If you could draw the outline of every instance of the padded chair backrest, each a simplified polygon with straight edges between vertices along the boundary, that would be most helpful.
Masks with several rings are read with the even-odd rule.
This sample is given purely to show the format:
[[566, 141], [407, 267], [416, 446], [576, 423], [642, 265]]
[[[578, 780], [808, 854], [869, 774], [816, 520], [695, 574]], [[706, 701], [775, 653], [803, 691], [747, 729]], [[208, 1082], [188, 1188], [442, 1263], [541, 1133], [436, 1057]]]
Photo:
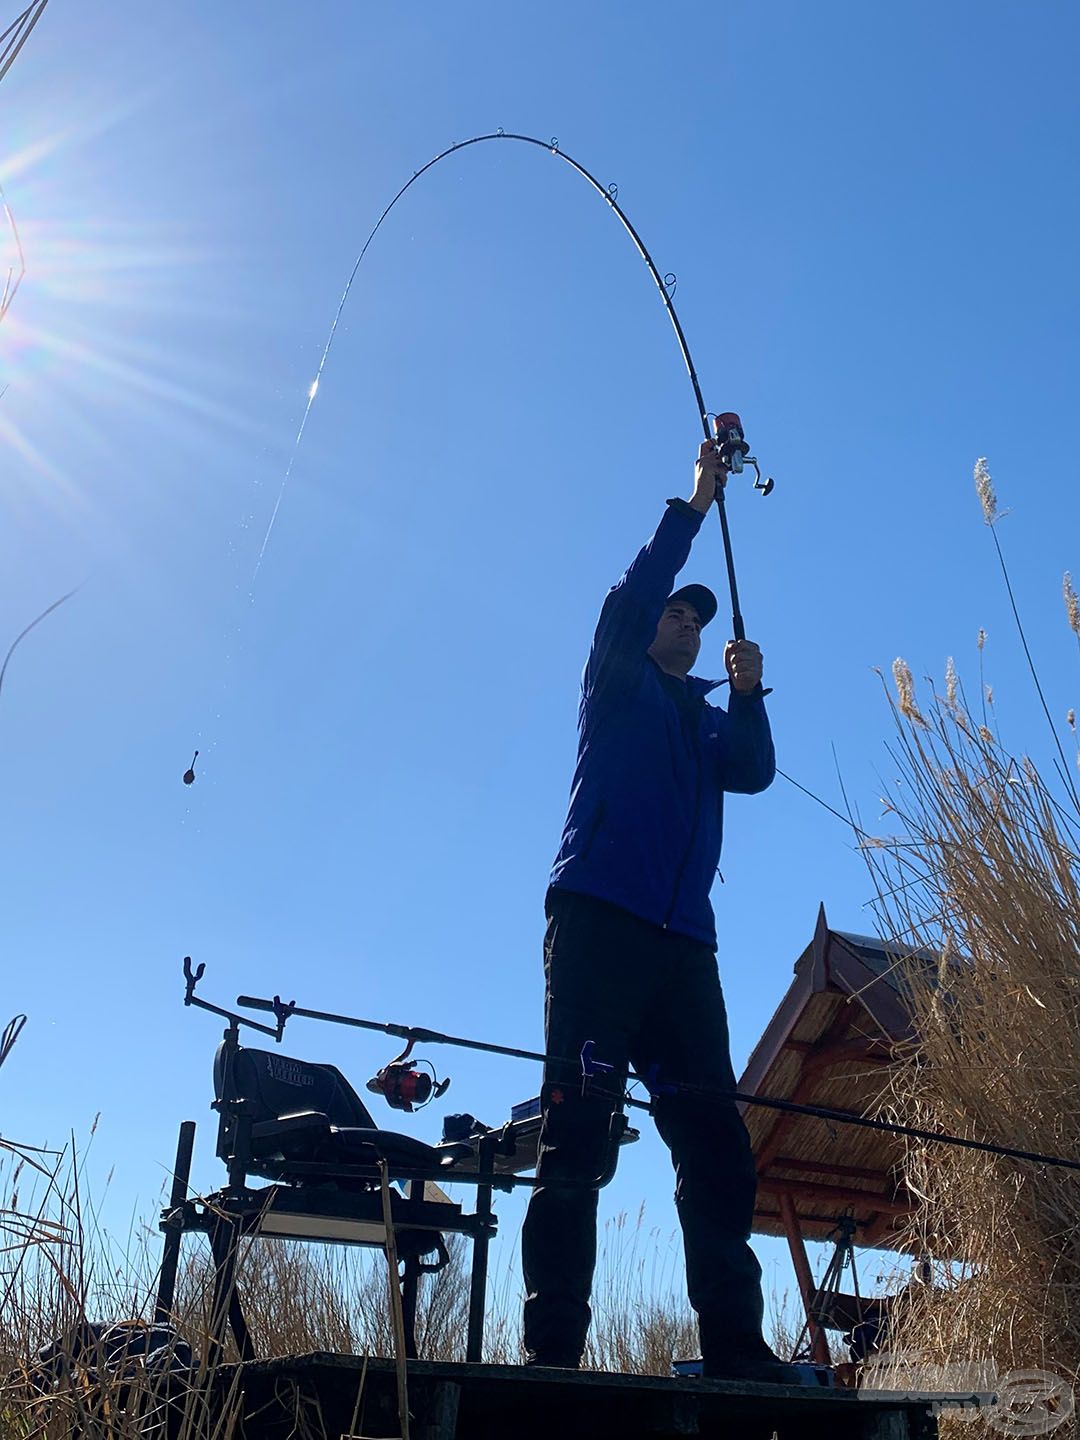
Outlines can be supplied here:
[[355, 1091], [336, 1067], [297, 1060], [275, 1052], [244, 1048], [236, 1048], [226, 1076], [226, 1046], [223, 1042], [215, 1056], [214, 1075], [215, 1097], [220, 1103], [242, 1099], [250, 1103], [253, 1123], [276, 1120], [282, 1116], [307, 1111], [321, 1112], [334, 1126], [376, 1129], [375, 1122]]

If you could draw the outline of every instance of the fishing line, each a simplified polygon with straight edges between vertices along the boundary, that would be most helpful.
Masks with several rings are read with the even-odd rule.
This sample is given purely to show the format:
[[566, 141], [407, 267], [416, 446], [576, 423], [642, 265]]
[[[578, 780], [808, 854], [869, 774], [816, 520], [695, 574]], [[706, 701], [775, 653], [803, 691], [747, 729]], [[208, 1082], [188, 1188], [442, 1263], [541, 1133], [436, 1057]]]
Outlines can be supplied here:
[[[498, 129], [451, 145], [435, 156], [402, 185], [381, 213], [360, 250], [337, 307], [303, 413], [291, 454], [255, 564], [252, 583], [259, 573], [294, 466], [296, 458], [350, 292], [369, 247], [395, 206], [419, 179], [442, 160], [474, 145], [495, 141], [510, 141], [538, 148], [565, 162], [591, 186], [618, 218], [649, 271], [670, 320], [693, 391], [696, 409], [706, 441], [713, 442], [708, 411], [689, 348], [673, 299], [678, 279], [672, 271], [662, 276], [640, 236], [617, 199], [617, 184], [603, 185], [594, 174], [560, 148], [557, 136], [548, 140]], [[722, 486], [715, 497], [721, 525], [727, 575], [732, 602], [734, 639], [745, 639]], [[741, 471], [744, 458], [757, 468], [742, 435], [737, 416], [727, 414], [717, 417], [717, 440], [734, 446], [732, 470]], [[721, 427], [719, 421], [735, 420], [738, 431], [737, 440], [728, 438], [728, 427]], [[759, 483], [755, 487], [768, 494], [773, 482]]]
[[339, 301], [307, 400], [293, 449], [256, 562], [256, 576], [266, 551], [304, 432], [334, 341], [340, 320], [361, 264], [373, 240], [392, 211], [412, 186], [434, 166], [450, 156], [477, 144], [502, 140], [527, 144], [545, 151], [568, 164], [587, 181], [617, 215], [648, 268], [670, 318], [693, 389], [696, 403], [706, 439], [710, 439], [709, 416], [686, 339], [672, 301], [677, 280], [673, 272], [662, 277], [636, 230], [617, 201], [618, 187], [613, 184], [605, 186], [583, 166], [559, 148], [558, 137], [552, 137], [549, 141], [500, 129], [453, 144], [436, 155], [403, 184], [381, 213], [362, 246]]
[[[755, 487], [767, 495], [772, 488], [772, 480], [762, 483], [756, 460], [750, 455], [738, 416], [731, 412], [715, 415], [707, 408], [683, 328], [673, 302], [678, 279], [672, 271], [662, 276], [634, 225], [618, 202], [618, 187], [613, 183], [605, 185], [584, 166], [560, 148], [557, 136], [547, 140], [499, 129], [455, 143], [438, 153], [405, 182], [382, 211], [360, 249], [338, 303], [306, 401], [287, 464], [254, 565], [249, 588], [249, 605], [254, 603], [254, 589], [285, 496], [348, 298], [362, 263], [377, 233], [401, 199], [422, 176], [442, 161], [463, 150], [486, 142], [509, 141], [538, 148], [569, 165], [614, 212], [648, 269], [671, 323], [693, 391], [695, 407], [706, 441], [715, 445], [730, 472], [741, 473], [745, 461], [757, 471]], [[725, 504], [724, 486], [720, 485], [715, 500], [720, 522], [728, 583], [731, 596], [734, 639], [744, 640], [745, 630], [741, 614]], [[710, 415], [715, 419], [715, 441], [710, 429]]]
[[[447, 158], [473, 146], [493, 141], [510, 141], [540, 149], [567, 164], [586, 181], [616, 215], [648, 269], [670, 321], [693, 392], [695, 406], [705, 439], [711, 441], [710, 418], [693, 359], [673, 301], [678, 279], [672, 271], [662, 276], [643, 240], [618, 201], [618, 186], [612, 183], [605, 186], [592, 172], [560, 148], [558, 136], [546, 140], [500, 129], [454, 143], [439, 152], [404, 183], [381, 212], [362, 245], [340, 296], [307, 398], [290, 455], [256, 559], [251, 580], [252, 592], [264, 559], [335, 340], [342, 316], [361, 266], [374, 239], [398, 203], [423, 175]], [[717, 498], [733, 612], [734, 639], [744, 638], [723, 493], [722, 489]], [[841, 820], [850, 821], [783, 771], [778, 774]], [[191, 768], [183, 776], [187, 785], [195, 778]], [[757, 486], [767, 494], [772, 482]], [[742, 445], [743, 456], [749, 448]]]
[[[706, 440], [711, 440], [710, 417], [686, 337], [673, 301], [678, 279], [672, 271], [662, 276], [643, 240], [618, 201], [618, 186], [612, 183], [605, 186], [592, 172], [560, 148], [558, 136], [546, 140], [500, 129], [454, 143], [439, 152], [404, 183], [381, 212], [362, 245], [340, 296], [306, 401], [291, 452], [255, 562], [251, 582], [253, 588], [263, 563], [335, 340], [342, 316], [361, 266], [374, 239], [398, 203], [423, 175], [447, 158], [473, 146], [493, 141], [510, 141], [540, 149], [563, 161], [585, 180], [615, 214], [646, 265], [670, 321], [693, 392], [696, 411]], [[723, 493], [722, 489], [717, 498], [733, 612], [734, 639], [744, 638]], [[852, 822], [781, 770], [777, 773], [846, 824]], [[757, 486], [767, 494], [772, 482]], [[749, 447], [741, 446], [744, 456]]]

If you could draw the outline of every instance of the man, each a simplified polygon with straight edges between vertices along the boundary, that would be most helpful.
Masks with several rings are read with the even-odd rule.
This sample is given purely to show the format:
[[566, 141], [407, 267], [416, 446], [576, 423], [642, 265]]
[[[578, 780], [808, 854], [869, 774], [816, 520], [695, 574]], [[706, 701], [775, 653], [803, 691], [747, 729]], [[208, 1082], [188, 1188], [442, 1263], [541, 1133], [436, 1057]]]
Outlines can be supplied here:
[[[545, 950], [547, 1054], [568, 1060], [545, 1073], [538, 1178], [523, 1230], [524, 1340], [529, 1364], [578, 1367], [585, 1343], [596, 1248], [597, 1192], [584, 1185], [559, 1187], [558, 1180], [586, 1181], [602, 1172], [613, 1099], [628, 1062], [639, 1072], [729, 1091], [735, 1088], [725, 1008], [717, 970], [715, 921], [708, 896], [720, 859], [723, 792], [758, 793], [774, 779], [775, 759], [762, 693], [762, 653], [753, 641], [728, 642], [723, 657], [732, 689], [725, 712], [704, 699], [718, 685], [689, 674], [718, 603], [704, 585], [672, 586], [727, 473], [713, 443], [706, 441], [698, 454], [691, 500], [671, 499], [657, 531], [605, 599], [583, 678], [578, 757], [566, 823], [548, 890]], [[698, 1315], [705, 1374], [796, 1383], [797, 1371], [781, 1363], [762, 1338], [761, 1269], [748, 1243], [757, 1181], [749, 1139], [735, 1104], [662, 1092], [655, 1098], [654, 1117], [677, 1170], [676, 1201], [684, 1238], [689, 1298]], [[584, 1098], [576, 1058], [587, 1040], [595, 1041], [597, 1057], [617, 1067], [606, 1094], [594, 1081]]]

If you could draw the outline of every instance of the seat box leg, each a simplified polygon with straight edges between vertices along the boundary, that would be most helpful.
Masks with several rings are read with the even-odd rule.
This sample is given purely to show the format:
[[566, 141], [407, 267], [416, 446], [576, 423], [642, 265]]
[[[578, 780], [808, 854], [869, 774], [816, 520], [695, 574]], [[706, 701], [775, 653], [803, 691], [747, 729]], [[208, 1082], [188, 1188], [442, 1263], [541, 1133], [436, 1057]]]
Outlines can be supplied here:
[[231, 1326], [242, 1360], [255, 1359], [253, 1348], [236, 1285], [236, 1269], [240, 1232], [239, 1225], [234, 1221], [218, 1218], [212, 1229], [210, 1239], [215, 1268], [215, 1274], [210, 1321], [209, 1354], [211, 1363], [220, 1363], [226, 1327]]
[[[479, 1364], [482, 1360], [490, 1233], [487, 1223], [492, 1215], [493, 1188], [490, 1181], [477, 1187], [475, 1214], [485, 1222], [485, 1229], [473, 1237], [473, 1247], [466, 1347], [466, 1362]], [[478, 1159], [480, 1175], [487, 1176], [493, 1173], [497, 1132], [491, 1132], [481, 1140]]]
[[415, 1329], [420, 1269], [420, 1257], [410, 1257], [404, 1261], [401, 1285], [403, 1326], [405, 1339], [405, 1351], [407, 1359], [418, 1359], [418, 1354]]

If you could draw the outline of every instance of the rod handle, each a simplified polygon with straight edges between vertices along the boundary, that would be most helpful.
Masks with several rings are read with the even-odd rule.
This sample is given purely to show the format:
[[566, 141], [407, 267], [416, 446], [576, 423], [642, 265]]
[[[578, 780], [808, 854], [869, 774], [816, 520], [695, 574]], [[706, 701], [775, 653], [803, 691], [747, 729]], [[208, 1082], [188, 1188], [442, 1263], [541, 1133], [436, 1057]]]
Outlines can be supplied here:
[[256, 997], [244, 995], [237, 996], [236, 1005], [244, 1007], [272, 1013], [275, 1013], [275, 1007], [272, 1001]]

